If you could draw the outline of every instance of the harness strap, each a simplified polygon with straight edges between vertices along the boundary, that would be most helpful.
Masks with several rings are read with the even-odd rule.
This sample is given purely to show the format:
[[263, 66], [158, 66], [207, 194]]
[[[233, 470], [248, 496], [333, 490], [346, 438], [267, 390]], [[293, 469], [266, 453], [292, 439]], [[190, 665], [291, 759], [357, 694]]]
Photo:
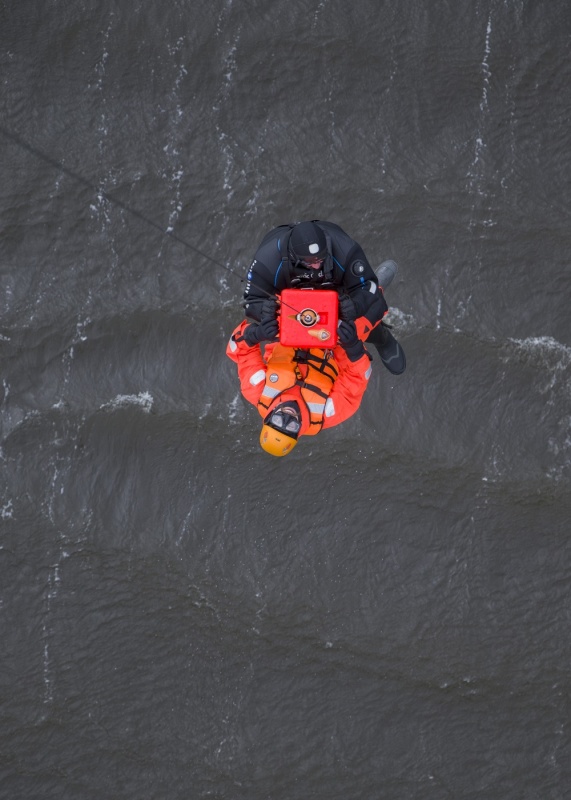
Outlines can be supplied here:
[[[323, 391], [318, 387], [312, 384], [305, 381], [301, 382], [300, 381], [296, 381], [300, 386], [301, 389], [306, 388], [314, 392], [326, 400], [329, 396], [329, 394]], [[324, 402], [323, 408], [325, 404]]]
[[[300, 349], [296, 349], [291, 357], [290, 366], [293, 370], [288, 374], [292, 377], [285, 379], [289, 386], [284, 387], [284, 380], [279, 381], [279, 386], [266, 382], [258, 401], [258, 406], [268, 411], [275, 399], [287, 388], [299, 387], [302, 399], [309, 413], [309, 425], [313, 434], [322, 428], [325, 420], [325, 413], [326, 403], [339, 372], [335, 362], [331, 363], [332, 359], [332, 353], [321, 356], [314, 351]], [[308, 373], [304, 378], [299, 365], [305, 365]]]
[[327, 254], [325, 259], [324, 268], [324, 282], [331, 282], [333, 278], [333, 270], [334, 272], [332, 241], [331, 236], [325, 231], [322, 230], [325, 236], [327, 249]]
[[293, 360], [298, 363], [307, 364], [316, 369], [327, 377], [333, 382], [335, 381], [338, 375], [338, 368], [333, 364], [327, 356], [322, 357], [318, 356], [306, 350], [296, 350]]
[[284, 283], [282, 287], [275, 286], [279, 292], [283, 288], [290, 286], [293, 279], [291, 261], [289, 257], [289, 242], [294, 224], [290, 223], [289, 226], [289, 230], [285, 235], [282, 241], [280, 241], [280, 254], [282, 258], [281, 265], [282, 267], [280, 277]]

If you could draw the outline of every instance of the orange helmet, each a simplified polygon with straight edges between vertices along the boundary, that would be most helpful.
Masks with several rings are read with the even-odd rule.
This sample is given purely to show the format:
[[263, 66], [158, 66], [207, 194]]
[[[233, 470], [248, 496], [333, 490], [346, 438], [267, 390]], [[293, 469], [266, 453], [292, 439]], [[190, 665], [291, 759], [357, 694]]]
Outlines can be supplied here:
[[260, 437], [260, 444], [263, 449], [270, 454], [279, 457], [287, 455], [296, 445], [301, 426], [301, 413], [297, 401], [284, 401], [275, 406], [265, 418]]
[[297, 439], [276, 430], [271, 426], [264, 424], [261, 431], [260, 440], [260, 444], [263, 449], [270, 454], [279, 457], [285, 456], [294, 448], [297, 443]]

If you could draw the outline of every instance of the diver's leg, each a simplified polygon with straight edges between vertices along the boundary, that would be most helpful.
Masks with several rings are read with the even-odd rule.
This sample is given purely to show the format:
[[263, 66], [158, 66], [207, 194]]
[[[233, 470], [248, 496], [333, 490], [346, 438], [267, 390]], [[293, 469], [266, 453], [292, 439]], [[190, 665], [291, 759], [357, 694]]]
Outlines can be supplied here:
[[[402, 347], [392, 334], [387, 325], [382, 322], [371, 332], [366, 342], [375, 346], [385, 367], [393, 374], [397, 375], [403, 373], [406, 367], [406, 358]], [[398, 269], [396, 262], [388, 260], [379, 265], [375, 270], [381, 288], [385, 291], [392, 281], [396, 274]]]

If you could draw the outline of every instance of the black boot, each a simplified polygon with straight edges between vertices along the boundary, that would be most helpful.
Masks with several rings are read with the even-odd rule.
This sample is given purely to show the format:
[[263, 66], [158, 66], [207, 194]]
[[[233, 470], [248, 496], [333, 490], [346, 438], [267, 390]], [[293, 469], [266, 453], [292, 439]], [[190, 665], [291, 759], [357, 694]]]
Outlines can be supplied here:
[[398, 375], [403, 373], [406, 367], [406, 358], [403, 350], [401, 346], [391, 333], [387, 325], [381, 322], [371, 333], [367, 340], [367, 344], [371, 344], [375, 346], [385, 367], [393, 374]]

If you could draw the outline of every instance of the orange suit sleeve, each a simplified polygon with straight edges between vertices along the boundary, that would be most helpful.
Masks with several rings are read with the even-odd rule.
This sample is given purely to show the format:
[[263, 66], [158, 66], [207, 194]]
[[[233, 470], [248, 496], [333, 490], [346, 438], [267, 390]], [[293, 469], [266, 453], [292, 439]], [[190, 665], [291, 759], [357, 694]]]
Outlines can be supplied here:
[[226, 354], [237, 366], [241, 392], [247, 401], [256, 407], [265, 383], [266, 365], [259, 344], [250, 347], [243, 338], [244, 329], [250, 322], [245, 319], [233, 332], [228, 342]]
[[339, 374], [333, 386], [326, 403], [323, 422], [323, 429], [331, 427], [341, 423], [350, 417], [358, 410], [367, 387], [371, 371], [371, 363], [369, 355], [365, 353], [356, 363], [350, 360], [341, 346], [337, 346], [334, 351], [334, 358], [339, 369]]

